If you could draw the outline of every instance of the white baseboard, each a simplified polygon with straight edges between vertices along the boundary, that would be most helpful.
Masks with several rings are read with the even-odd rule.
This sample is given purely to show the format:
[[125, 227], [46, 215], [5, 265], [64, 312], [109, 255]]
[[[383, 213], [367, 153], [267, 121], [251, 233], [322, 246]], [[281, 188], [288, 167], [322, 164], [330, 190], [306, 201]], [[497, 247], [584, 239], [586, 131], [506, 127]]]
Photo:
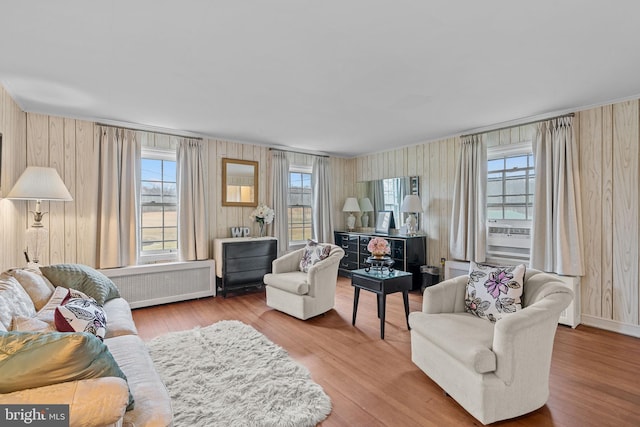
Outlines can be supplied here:
[[605, 319], [583, 314], [581, 316], [581, 324], [594, 327], [639, 338], [640, 338], [640, 325], [632, 325], [612, 320]]

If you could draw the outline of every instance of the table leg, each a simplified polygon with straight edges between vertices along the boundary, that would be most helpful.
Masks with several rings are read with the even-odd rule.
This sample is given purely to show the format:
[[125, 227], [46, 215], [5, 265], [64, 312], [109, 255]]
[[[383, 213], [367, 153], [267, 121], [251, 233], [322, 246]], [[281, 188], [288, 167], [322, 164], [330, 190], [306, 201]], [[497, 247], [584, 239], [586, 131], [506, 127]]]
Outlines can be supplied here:
[[355, 325], [356, 321], [356, 317], [358, 304], [359, 298], [360, 288], [356, 287], [354, 287], [354, 304], [353, 308], [352, 325]]
[[410, 328], [408, 319], [409, 313], [409, 312], [408, 291], [403, 291], [403, 296], [405, 312], [407, 325], [408, 330], [412, 329]]
[[379, 300], [380, 323], [380, 331], [381, 339], [384, 339], [385, 318], [386, 306], [386, 294], [381, 294]]
[[382, 295], [380, 294], [376, 294], [377, 296], [377, 316], [380, 320], [381, 315], [380, 311], [381, 303], [381, 299]]

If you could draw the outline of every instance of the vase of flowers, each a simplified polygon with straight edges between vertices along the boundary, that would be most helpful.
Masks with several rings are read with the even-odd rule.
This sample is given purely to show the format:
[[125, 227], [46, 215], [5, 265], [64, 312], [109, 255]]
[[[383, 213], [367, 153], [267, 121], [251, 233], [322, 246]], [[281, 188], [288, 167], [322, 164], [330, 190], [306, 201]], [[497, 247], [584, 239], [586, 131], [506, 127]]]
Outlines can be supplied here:
[[250, 218], [258, 223], [259, 227], [259, 236], [262, 237], [265, 235], [265, 225], [273, 222], [275, 214], [274, 210], [266, 205], [260, 203], [252, 213], [251, 212]]
[[391, 252], [389, 242], [385, 239], [381, 237], [373, 237], [369, 242], [367, 246], [368, 251], [370, 252], [374, 258], [380, 259]]

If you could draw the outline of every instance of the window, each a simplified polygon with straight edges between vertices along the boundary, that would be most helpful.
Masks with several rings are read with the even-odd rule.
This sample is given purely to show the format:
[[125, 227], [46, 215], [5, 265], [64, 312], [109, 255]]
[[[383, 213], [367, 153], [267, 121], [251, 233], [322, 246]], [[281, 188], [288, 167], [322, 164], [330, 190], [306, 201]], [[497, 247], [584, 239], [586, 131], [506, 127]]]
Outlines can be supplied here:
[[310, 168], [304, 168], [291, 166], [289, 174], [288, 209], [288, 225], [289, 239], [291, 244], [300, 243], [312, 238], [312, 176]]
[[533, 201], [535, 183], [534, 162], [531, 142], [488, 148], [487, 189], [487, 260], [491, 262], [511, 264], [529, 262], [531, 241], [530, 231], [533, 214]]
[[144, 149], [142, 153], [141, 168], [140, 216], [141, 220], [140, 237], [140, 255], [147, 260], [156, 259], [168, 259], [175, 258], [177, 254], [177, 197], [175, 152], [155, 151]]
[[533, 195], [535, 180], [533, 155], [531, 151], [531, 143], [507, 149], [488, 151], [487, 207], [487, 218], [497, 220], [532, 220]]

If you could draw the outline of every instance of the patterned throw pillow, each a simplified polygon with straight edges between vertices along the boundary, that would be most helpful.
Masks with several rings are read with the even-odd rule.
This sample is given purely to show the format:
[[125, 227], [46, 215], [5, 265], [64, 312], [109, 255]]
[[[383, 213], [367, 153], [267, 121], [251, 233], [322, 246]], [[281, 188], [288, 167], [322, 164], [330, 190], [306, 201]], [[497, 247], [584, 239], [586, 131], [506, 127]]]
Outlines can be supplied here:
[[305, 247], [302, 258], [299, 264], [299, 269], [303, 272], [308, 273], [310, 267], [322, 260], [327, 258], [331, 250], [331, 245], [321, 244], [311, 240], [310, 239]]
[[524, 264], [500, 267], [478, 264], [471, 262], [469, 276], [465, 298], [465, 311], [494, 322], [506, 315], [522, 309], [523, 282], [526, 268]]
[[87, 332], [92, 334], [103, 340], [106, 333], [106, 314], [103, 308], [92, 298], [82, 298], [74, 297], [74, 293], [70, 290], [69, 295], [60, 306], [56, 308], [55, 317], [55, 321], [56, 329], [60, 332]]
[[120, 296], [119, 292], [115, 284], [106, 276], [93, 268], [79, 264], [56, 264], [58, 265], [43, 266], [39, 268], [42, 273], [53, 285], [76, 289], [88, 295], [96, 300], [102, 307], [106, 301]]

